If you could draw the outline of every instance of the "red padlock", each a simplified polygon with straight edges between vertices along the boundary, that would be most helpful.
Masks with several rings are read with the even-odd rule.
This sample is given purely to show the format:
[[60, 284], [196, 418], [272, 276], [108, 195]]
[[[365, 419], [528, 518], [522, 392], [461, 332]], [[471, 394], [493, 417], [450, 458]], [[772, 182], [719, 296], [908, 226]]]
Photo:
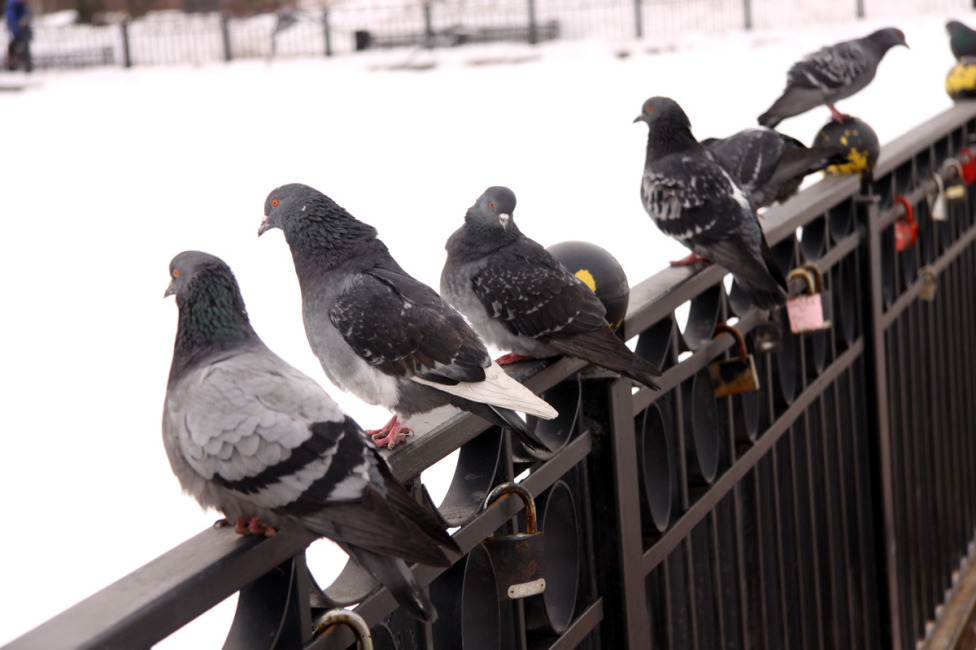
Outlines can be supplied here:
[[912, 247], [915, 243], [917, 239], [919, 231], [919, 227], [917, 222], [914, 217], [914, 211], [911, 203], [904, 195], [896, 195], [895, 200], [897, 203], [901, 203], [904, 208], [905, 214], [903, 218], [897, 220], [894, 224], [896, 249], [900, 252], [904, 251]]
[[966, 185], [971, 185], [976, 179], [976, 156], [970, 148], [966, 147], [960, 147], [958, 158], [962, 168], [962, 179]]

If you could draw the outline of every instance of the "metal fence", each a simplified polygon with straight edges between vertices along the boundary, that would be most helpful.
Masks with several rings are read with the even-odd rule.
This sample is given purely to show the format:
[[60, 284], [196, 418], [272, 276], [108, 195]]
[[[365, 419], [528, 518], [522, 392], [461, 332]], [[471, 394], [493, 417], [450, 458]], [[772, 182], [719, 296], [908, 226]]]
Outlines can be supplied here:
[[[327, 5], [321, 9], [288, 9], [275, 14], [240, 17], [211, 13], [154, 12], [140, 18], [106, 25], [67, 25], [40, 17], [35, 22], [33, 48], [36, 68], [62, 68], [98, 65], [146, 65], [197, 64], [244, 58], [325, 56], [378, 47], [432, 47], [496, 41], [540, 42], [554, 39], [623, 41], [639, 38], [661, 45], [683, 34], [704, 34], [820, 23], [828, 24], [922, 10], [946, 14], [972, 9], [966, 0], [929, 0], [922, 6], [915, 0], [823, 0], [819, 2], [787, 3], [775, 0], [461, 0], [396, 2], [386, 0], [375, 4], [367, 2]], [[0, 30], [0, 46], [6, 47], [7, 32]]]
[[[961, 103], [885, 147], [871, 179], [831, 176], [767, 213], [763, 227], [784, 270], [808, 262], [821, 270], [832, 309], [831, 328], [803, 336], [790, 334], [782, 310], [772, 326], [725, 283], [723, 269], [668, 269], [633, 287], [624, 331], [642, 355], [665, 368], [659, 392], [567, 359], [521, 365], [521, 380], [556, 406], [561, 417], [535, 425], [556, 453], [544, 458], [530, 456], [504, 432], [470, 415], [431, 414], [410, 424], [422, 434], [390, 455], [396, 474], [429, 500], [418, 478], [423, 470], [460, 448], [454, 479], [439, 509], [465, 555], [449, 569], [413, 568], [441, 612], [437, 624], [423, 625], [397, 610], [395, 601], [350, 563], [335, 582], [320, 590], [305, 566], [304, 549], [312, 539], [283, 534], [267, 539], [242, 538], [229, 529], [206, 531], [20, 638], [7, 648], [147, 648], [236, 591], [241, 594], [226, 648], [344, 648], [353, 640], [343, 628], [315, 635], [315, 618], [325, 609], [357, 603], [378, 648], [550, 648], [842, 648], [910, 650], [930, 632], [968, 559], [976, 528], [976, 184], [976, 159], [969, 147], [976, 137], [976, 103]], [[520, 513], [522, 501], [507, 497], [483, 510], [485, 495], [493, 486], [515, 479], [537, 499], [546, 552], [546, 593], [521, 600], [500, 600], [487, 539]], [[760, 390], [716, 399], [706, 366], [731, 354], [730, 335], [712, 336], [716, 325], [734, 319], [755, 355]], [[951, 188], [944, 212], [933, 200], [941, 184]]]

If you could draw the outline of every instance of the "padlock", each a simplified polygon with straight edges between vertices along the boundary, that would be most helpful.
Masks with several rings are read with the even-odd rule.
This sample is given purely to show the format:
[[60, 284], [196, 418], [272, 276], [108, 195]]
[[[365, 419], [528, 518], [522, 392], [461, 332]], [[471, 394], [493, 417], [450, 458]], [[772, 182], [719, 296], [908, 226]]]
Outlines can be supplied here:
[[796, 296], [788, 300], [786, 306], [791, 332], [797, 334], [821, 331], [830, 328], [831, 324], [829, 319], [831, 303], [829, 293], [824, 289], [822, 276], [818, 268], [812, 264], [807, 264], [791, 271], [788, 276], [789, 280], [800, 278], [806, 281], [807, 287], [807, 293]]
[[937, 282], [938, 276], [935, 270], [932, 266], [927, 265], [921, 268], [919, 272], [923, 282], [919, 295], [920, 299], [927, 302], [934, 302], [938, 286]]
[[737, 329], [724, 323], [718, 323], [715, 328], [715, 336], [723, 332], [729, 333], [735, 338], [737, 345], [737, 356], [725, 360], [721, 360], [710, 363], [708, 367], [715, 397], [725, 397], [730, 395], [759, 390], [759, 381], [753, 356], [748, 353], [743, 336]]
[[364, 619], [356, 612], [344, 609], [333, 609], [326, 612], [314, 625], [312, 636], [313, 640], [317, 639], [328, 630], [334, 627], [343, 626], [350, 628], [356, 638], [358, 650], [373, 650], [373, 644], [370, 630]]
[[[956, 182], [944, 188], [944, 195], [947, 202], [955, 202], [960, 201], [965, 198], [966, 192], [966, 186], [959, 182]], [[963, 181], [963, 168], [960, 162], [954, 158], [949, 158], [944, 161], [942, 168], [953, 168], [955, 171], [955, 176], [959, 181]]]
[[957, 157], [962, 169], [961, 178], [967, 186], [972, 184], [976, 179], [976, 158], [970, 148], [966, 147], [961, 147]]
[[943, 178], [939, 172], [933, 172], [932, 177], [937, 189], [934, 194], [927, 196], [930, 214], [933, 221], [946, 221], [948, 218], [948, 212], [946, 204], [946, 198]]
[[516, 483], [508, 482], [497, 486], [486, 496], [484, 508], [488, 508], [494, 501], [506, 494], [513, 493], [521, 498], [525, 506], [526, 533], [516, 533], [510, 520], [507, 534], [502, 536], [493, 535], [484, 541], [484, 547], [488, 551], [495, 573], [499, 601], [515, 600], [543, 593], [546, 587], [545, 572], [545, 546], [543, 534], [537, 530], [537, 518], [534, 500], [528, 491]]
[[910, 248], [915, 244], [919, 231], [919, 227], [917, 222], [914, 217], [914, 210], [910, 201], [904, 196], [899, 194], [895, 196], [895, 201], [903, 206], [905, 212], [904, 217], [896, 220], [894, 224], [895, 242], [897, 251], [901, 252]]

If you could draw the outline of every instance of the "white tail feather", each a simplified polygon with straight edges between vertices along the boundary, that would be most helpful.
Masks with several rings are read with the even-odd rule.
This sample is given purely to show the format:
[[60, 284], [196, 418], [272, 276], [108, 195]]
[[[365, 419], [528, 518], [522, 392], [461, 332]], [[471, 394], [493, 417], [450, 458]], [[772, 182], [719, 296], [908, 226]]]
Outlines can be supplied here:
[[414, 381], [466, 399], [518, 411], [545, 419], [553, 419], [559, 414], [554, 408], [523, 385], [508, 375], [494, 360], [490, 367], [486, 369], [486, 379], [482, 382], [461, 382], [455, 385], [447, 385], [434, 382], [417, 377], [411, 377]]

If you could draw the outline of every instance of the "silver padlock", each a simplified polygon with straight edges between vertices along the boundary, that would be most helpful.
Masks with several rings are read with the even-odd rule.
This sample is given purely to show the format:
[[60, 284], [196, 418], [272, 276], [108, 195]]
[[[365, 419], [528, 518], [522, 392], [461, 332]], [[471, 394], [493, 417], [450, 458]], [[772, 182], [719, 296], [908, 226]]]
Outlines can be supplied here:
[[946, 221], [948, 218], [948, 212], [946, 204], [946, 197], [944, 183], [940, 172], [933, 172], [932, 177], [936, 185], [936, 191], [934, 195], [928, 195], [928, 200], [930, 215], [933, 221]]

